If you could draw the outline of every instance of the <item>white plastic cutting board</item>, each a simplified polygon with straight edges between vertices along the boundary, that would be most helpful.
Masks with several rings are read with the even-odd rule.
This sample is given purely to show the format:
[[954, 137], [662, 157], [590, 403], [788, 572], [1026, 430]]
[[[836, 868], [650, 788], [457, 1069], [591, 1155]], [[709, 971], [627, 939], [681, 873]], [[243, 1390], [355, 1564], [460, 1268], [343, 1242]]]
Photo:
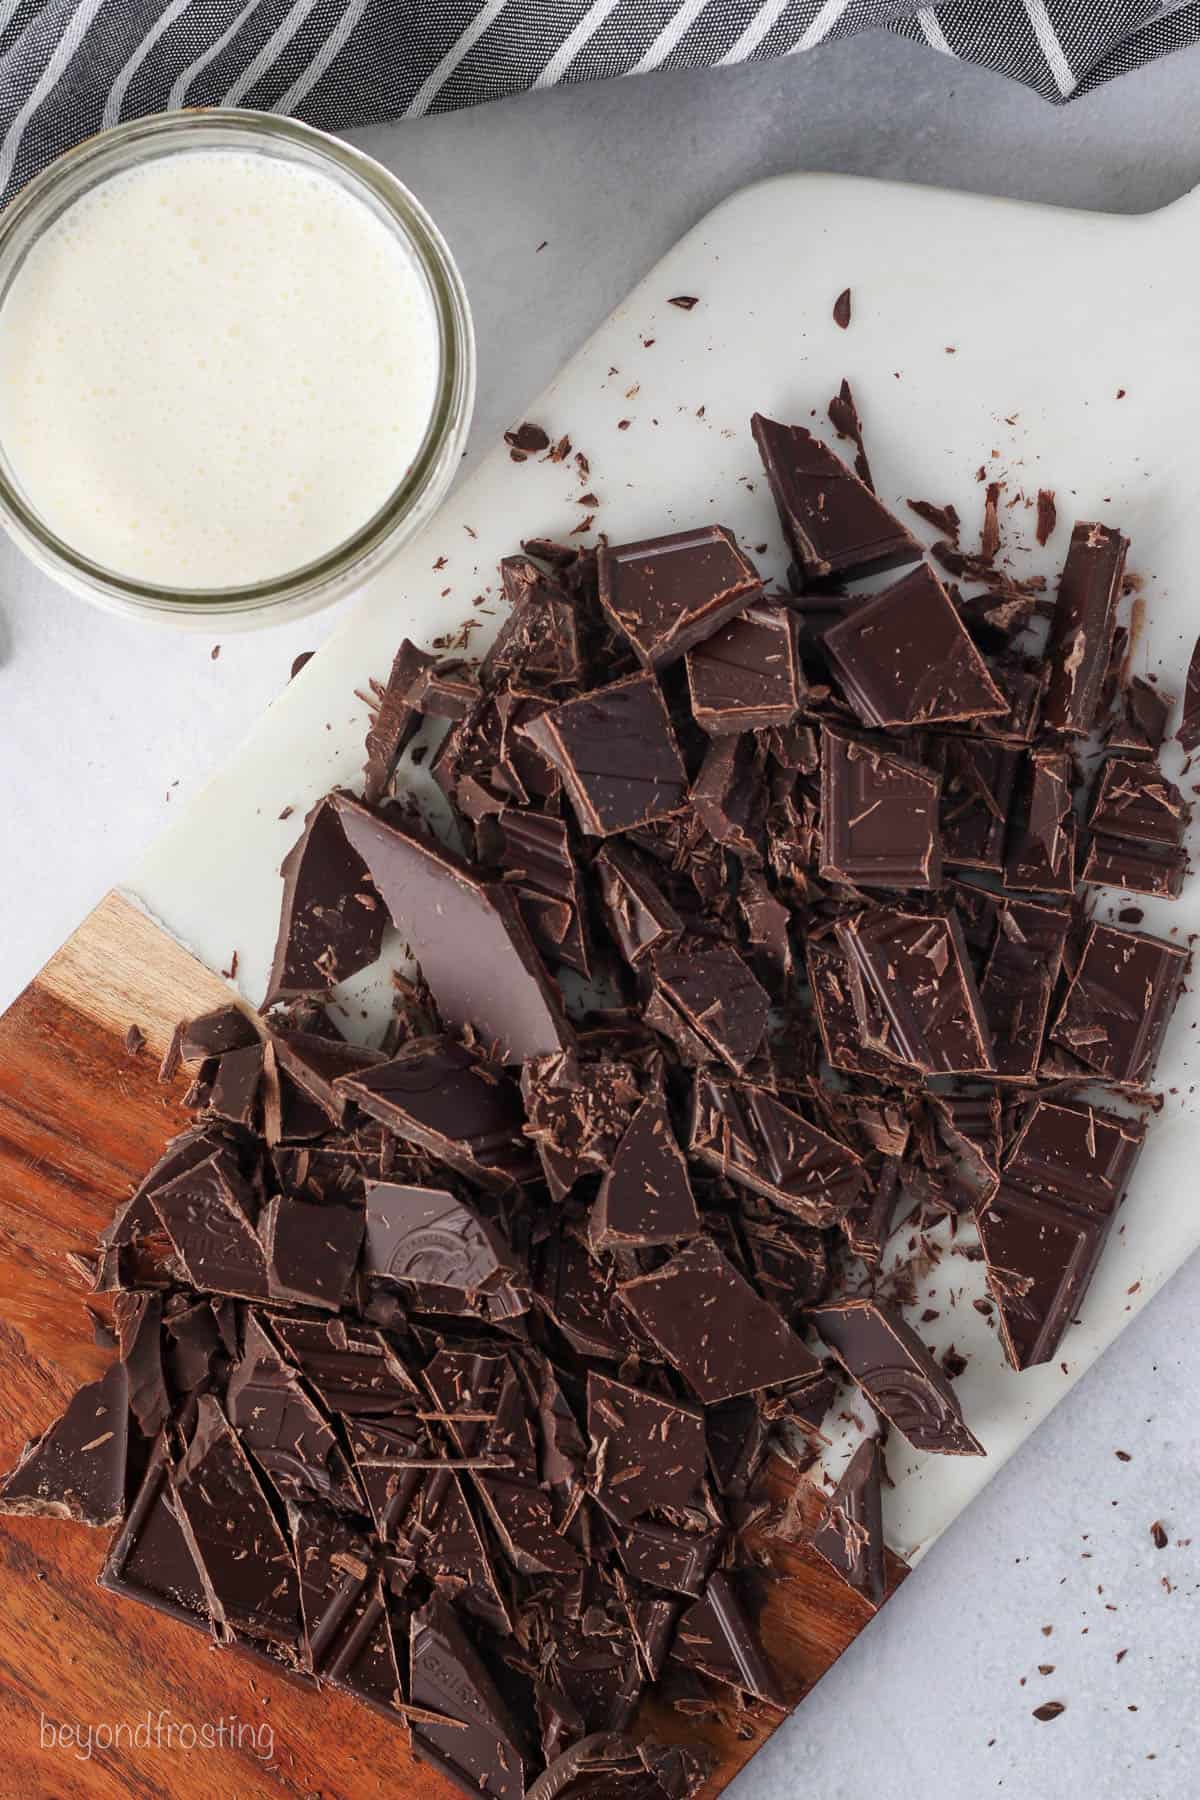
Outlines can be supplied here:
[[[279, 913], [278, 866], [308, 806], [333, 784], [357, 782], [366, 717], [353, 691], [384, 672], [402, 635], [427, 643], [477, 615], [472, 650], [485, 646], [504, 602], [495, 600], [495, 564], [527, 535], [567, 536], [589, 513], [614, 542], [716, 519], [737, 531], [769, 577], [785, 572], [779, 530], [747, 429], [751, 410], [825, 429], [825, 405], [844, 375], [852, 381], [881, 498], [902, 509], [906, 496], [956, 504], [970, 545], [982, 519], [981, 467], [1005, 484], [1004, 500], [1055, 490], [1060, 524], [1048, 546], [1019, 560], [1054, 577], [1075, 518], [1102, 518], [1129, 533], [1147, 607], [1134, 661], [1177, 696], [1200, 619], [1200, 518], [1195, 495], [1194, 426], [1200, 398], [1200, 316], [1196, 302], [1200, 193], [1146, 218], [1119, 219], [824, 175], [783, 177], [735, 195], [692, 231], [615, 312], [527, 414], [555, 439], [565, 434], [591, 465], [585, 481], [573, 461], [514, 463], [502, 444], [451, 497], [436, 520], [379, 578], [347, 621], [259, 722], [241, 750], [132, 873], [125, 890], [215, 970], [238, 952], [238, 985], [250, 1002], [261, 1000]], [[979, 1265], [948, 1254], [920, 1300], [941, 1313], [921, 1334], [940, 1351], [952, 1342], [970, 1361], [956, 1388], [987, 1459], [923, 1458], [891, 1438], [888, 1538], [909, 1557], [924, 1551], [1200, 1241], [1194, 1165], [1200, 1146], [1190, 1096], [1198, 1004], [1183, 999], [1158, 1074], [1169, 1093], [1097, 1277], [1057, 1364], [1016, 1376], [1005, 1368], [994, 1334], [969, 1300], [984, 1289]], [[1175, 905], [1143, 903], [1148, 930], [1200, 930], [1200, 879]], [[1007, 544], [1031, 547], [1035, 514], [1022, 503], [1002, 515]], [[833, 299], [848, 285], [854, 298], [849, 330], [832, 323]], [[668, 304], [678, 294], [698, 297], [691, 312]]]

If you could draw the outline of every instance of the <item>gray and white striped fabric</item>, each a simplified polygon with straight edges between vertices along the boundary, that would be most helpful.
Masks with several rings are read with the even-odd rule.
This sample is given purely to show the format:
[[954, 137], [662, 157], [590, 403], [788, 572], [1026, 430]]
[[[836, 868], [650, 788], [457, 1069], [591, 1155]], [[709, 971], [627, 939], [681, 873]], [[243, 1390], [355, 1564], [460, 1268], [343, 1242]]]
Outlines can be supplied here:
[[1200, 0], [955, 0], [919, 7], [892, 0], [0, 0], [0, 197], [6, 199], [55, 155], [106, 125], [166, 109], [217, 104], [283, 111], [335, 131], [388, 118], [452, 109], [532, 88], [688, 66], [722, 65], [797, 53], [864, 30], [883, 29], [1026, 83], [1057, 104], [1200, 37]]

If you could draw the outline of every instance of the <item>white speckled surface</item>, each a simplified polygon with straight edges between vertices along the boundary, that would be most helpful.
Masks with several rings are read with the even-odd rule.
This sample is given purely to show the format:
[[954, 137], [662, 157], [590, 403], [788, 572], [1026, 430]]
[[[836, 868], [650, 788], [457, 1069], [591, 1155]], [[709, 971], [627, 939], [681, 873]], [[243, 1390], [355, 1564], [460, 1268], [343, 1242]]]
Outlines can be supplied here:
[[[1185, 1800], [1200, 1788], [1192, 1690], [1197, 1658], [1195, 1551], [1175, 1545], [1195, 1524], [1199, 1273], [1194, 1261], [1171, 1284], [931, 1554], [908, 1586], [741, 1780], [739, 1796], [898, 1800], [928, 1791], [966, 1800], [995, 1792], [1029, 1796], [1080, 1791], [1130, 1800]], [[1121, 211], [1158, 206], [1200, 181], [1200, 119], [1192, 103], [1198, 53], [1177, 58], [1061, 112], [999, 82], [878, 37], [782, 65], [547, 96], [462, 116], [361, 134], [431, 205], [457, 249], [477, 309], [485, 382], [474, 447], [488, 444], [647, 266], [714, 201], [757, 176], [799, 166], [840, 168]], [[148, 635], [78, 607], [1, 548], [0, 553], [0, 727], [5, 875], [0, 902], [0, 1003], [12, 996], [101, 892], [123, 872], [283, 685], [294, 654], [317, 643], [334, 618], [227, 641], [215, 663], [205, 642]], [[1030, 1710], [1045, 1697], [1068, 1702], [1054, 1724], [1033, 1722]], [[1161, 1517], [1173, 1547], [1155, 1552], [1147, 1528]]]

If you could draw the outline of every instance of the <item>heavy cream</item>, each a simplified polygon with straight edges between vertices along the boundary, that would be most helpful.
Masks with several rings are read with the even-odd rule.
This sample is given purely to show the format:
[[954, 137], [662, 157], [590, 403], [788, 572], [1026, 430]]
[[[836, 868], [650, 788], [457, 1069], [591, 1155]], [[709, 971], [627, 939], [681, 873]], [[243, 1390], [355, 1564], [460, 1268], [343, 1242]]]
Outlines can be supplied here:
[[367, 203], [327, 174], [255, 152], [209, 148], [171, 153], [103, 181], [77, 200], [41, 235], [15, 276], [0, 308], [0, 450], [28, 504], [68, 546], [120, 576], [177, 588], [220, 588], [260, 582], [299, 568], [336, 548], [368, 522], [402, 480], [422, 444], [434, 406], [439, 367], [438, 325], [424, 275], [402, 239]]

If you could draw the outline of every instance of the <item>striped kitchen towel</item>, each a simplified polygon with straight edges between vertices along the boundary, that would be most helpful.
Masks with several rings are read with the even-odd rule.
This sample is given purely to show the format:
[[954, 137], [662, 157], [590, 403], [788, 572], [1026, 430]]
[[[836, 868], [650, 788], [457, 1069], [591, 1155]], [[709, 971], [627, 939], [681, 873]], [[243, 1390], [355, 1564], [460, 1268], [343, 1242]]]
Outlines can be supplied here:
[[884, 0], [0, 0], [0, 196], [6, 199], [59, 152], [116, 121], [183, 106], [227, 105], [276, 110], [336, 131], [383, 119], [451, 109], [531, 88], [686, 66], [722, 65], [795, 53], [864, 30], [881, 28], [1027, 83], [1052, 102], [1061, 102], [1200, 37], [1200, 0], [952, 0], [920, 7]]

